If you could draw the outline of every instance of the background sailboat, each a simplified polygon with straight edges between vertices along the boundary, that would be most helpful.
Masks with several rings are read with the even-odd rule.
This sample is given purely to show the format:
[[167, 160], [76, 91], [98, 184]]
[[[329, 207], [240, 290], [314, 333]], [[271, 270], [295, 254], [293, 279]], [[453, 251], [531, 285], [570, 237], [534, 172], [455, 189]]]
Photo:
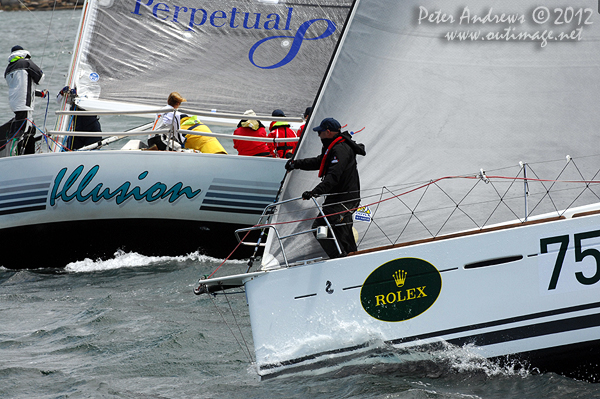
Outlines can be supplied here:
[[[190, 114], [227, 116], [214, 119], [215, 123], [235, 126], [246, 109], [254, 109], [259, 115], [270, 115], [273, 109], [282, 109], [290, 115], [299, 116], [313, 100], [341, 31], [349, 6], [347, 1], [326, 2], [310, 1], [295, 5], [274, 2], [249, 1], [203, 2], [202, 8], [192, 3], [119, 2], [92, 0], [85, 3], [66, 84], [77, 89], [76, 105], [91, 112], [131, 112], [152, 118], [157, 109], [163, 107], [170, 92], [179, 91], [188, 101], [181, 111]], [[175, 255], [198, 250], [217, 256], [225, 256], [230, 252], [234, 228], [253, 224], [263, 208], [275, 198], [283, 173], [284, 160], [207, 154], [120, 150], [124, 143], [113, 144], [108, 151], [64, 151], [63, 136], [42, 139], [41, 154], [0, 159], [0, 238], [10, 250], [0, 262], [4, 267], [61, 267], [70, 261], [110, 256], [119, 248], [151, 255], [168, 254]], [[41, 240], [34, 253], [26, 249], [30, 246], [22, 237], [56, 237], [66, 244], [66, 251], [50, 240]], [[74, 117], [61, 114], [56, 123], [57, 132], [68, 132]]]

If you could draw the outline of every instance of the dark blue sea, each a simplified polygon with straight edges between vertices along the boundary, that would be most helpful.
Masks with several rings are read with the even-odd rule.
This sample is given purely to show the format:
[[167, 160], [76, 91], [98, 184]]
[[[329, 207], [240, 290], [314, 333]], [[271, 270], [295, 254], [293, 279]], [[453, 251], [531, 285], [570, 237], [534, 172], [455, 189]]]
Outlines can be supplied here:
[[[38, 270], [26, 263], [27, 254], [23, 254], [24, 264], [30, 270], [12, 271], [0, 267], [0, 398], [373, 398], [449, 399], [468, 398], [600, 398], [600, 385], [515, 367], [501, 367], [485, 360], [470, 358], [461, 351], [449, 351], [443, 359], [432, 357], [426, 361], [406, 365], [392, 352], [384, 363], [374, 362], [372, 358], [356, 359], [351, 365], [261, 381], [255, 370], [250, 322], [244, 293], [216, 297], [194, 296], [193, 289], [201, 276], [212, 272], [223, 261], [195, 253], [172, 257], [146, 257], [138, 254], [117, 252], [112, 259], [105, 261], [82, 259], [60, 269]], [[55, 12], [0, 12], [0, 52], [8, 56], [11, 47], [17, 43], [30, 50], [47, 76], [45, 87], [55, 94], [64, 84], [81, 10], [64, 10]], [[37, 103], [36, 123], [53, 126], [55, 105]], [[7, 89], [3, 78], [0, 85], [0, 113], [7, 121], [12, 116], [6, 100]], [[61, 242], [59, 237], [26, 237], [34, 251], [36, 240], [56, 239], [56, 251], [69, 251], [69, 243]], [[241, 273], [246, 266], [244, 261], [227, 261], [220, 270], [229, 273]], [[103, 128], [114, 131], [124, 123], [103, 117]], [[0, 266], [3, 252], [12, 250], [0, 244]]]

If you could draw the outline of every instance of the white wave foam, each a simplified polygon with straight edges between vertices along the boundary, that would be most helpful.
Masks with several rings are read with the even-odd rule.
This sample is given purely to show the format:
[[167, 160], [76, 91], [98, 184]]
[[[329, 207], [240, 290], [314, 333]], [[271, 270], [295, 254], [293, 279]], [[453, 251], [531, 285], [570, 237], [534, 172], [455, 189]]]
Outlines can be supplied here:
[[[109, 270], [123, 268], [142, 267], [154, 264], [170, 262], [184, 262], [188, 261], [207, 262], [213, 262], [220, 263], [222, 260], [210, 257], [196, 252], [185, 255], [175, 256], [147, 256], [139, 254], [135, 252], [125, 252], [119, 249], [111, 259], [103, 260], [100, 259], [94, 260], [87, 258], [83, 260], [69, 263], [65, 268], [66, 271], [75, 272], [89, 272]], [[245, 261], [228, 260], [227, 263], [244, 263]]]

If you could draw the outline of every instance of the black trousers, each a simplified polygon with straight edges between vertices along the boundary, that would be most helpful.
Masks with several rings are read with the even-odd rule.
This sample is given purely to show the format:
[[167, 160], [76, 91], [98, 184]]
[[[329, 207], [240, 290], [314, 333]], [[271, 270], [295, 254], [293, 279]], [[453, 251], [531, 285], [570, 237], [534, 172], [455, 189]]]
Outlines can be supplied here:
[[15, 113], [15, 117], [6, 123], [0, 126], [0, 139], [5, 141], [11, 138], [19, 138], [27, 128], [27, 118], [29, 115], [29, 111], [20, 111]]
[[[75, 120], [75, 131], [90, 132], [101, 132], [101, 126], [97, 116], [77, 116]], [[102, 136], [95, 137], [71, 136], [68, 143], [68, 147], [74, 150], [96, 143], [102, 140]]]
[[[28, 123], [27, 118], [31, 117], [31, 111], [20, 111], [15, 113], [15, 117], [0, 127], [0, 147], [8, 146], [12, 145], [7, 141], [14, 138], [19, 140], [17, 147], [17, 153], [20, 155], [34, 153], [35, 149], [35, 143], [33, 139], [33, 136], [35, 132], [35, 128]], [[9, 148], [4, 151], [8, 154]]]
[[[353, 223], [352, 217], [353, 213], [347, 209], [353, 209], [357, 206], [346, 206], [342, 204], [323, 205], [323, 212], [327, 215], [327, 219], [331, 225], [336, 238], [342, 252], [340, 255], [333, 239], [333, 235], [329, 231], [326, 239], [318, 240], [323, 249], [330, 258], [335, 258], [345, 256], [350, 253], [357, 251], [357, 248], [352, 227]], [[314, 220], [312, 227], [314, 229], [320, 226], [327, 226], [325, 219], [322, 217]]]

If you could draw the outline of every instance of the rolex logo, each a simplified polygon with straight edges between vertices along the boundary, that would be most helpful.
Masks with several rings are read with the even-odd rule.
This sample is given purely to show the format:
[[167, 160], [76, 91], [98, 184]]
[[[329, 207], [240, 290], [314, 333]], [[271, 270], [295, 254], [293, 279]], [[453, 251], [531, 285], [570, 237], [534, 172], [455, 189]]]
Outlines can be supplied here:
[[398, 287], [402, 287], [404, 284], [408, 273], [403, 270], [397, 270], [393, 275], [393, 277], [397, 286]]

